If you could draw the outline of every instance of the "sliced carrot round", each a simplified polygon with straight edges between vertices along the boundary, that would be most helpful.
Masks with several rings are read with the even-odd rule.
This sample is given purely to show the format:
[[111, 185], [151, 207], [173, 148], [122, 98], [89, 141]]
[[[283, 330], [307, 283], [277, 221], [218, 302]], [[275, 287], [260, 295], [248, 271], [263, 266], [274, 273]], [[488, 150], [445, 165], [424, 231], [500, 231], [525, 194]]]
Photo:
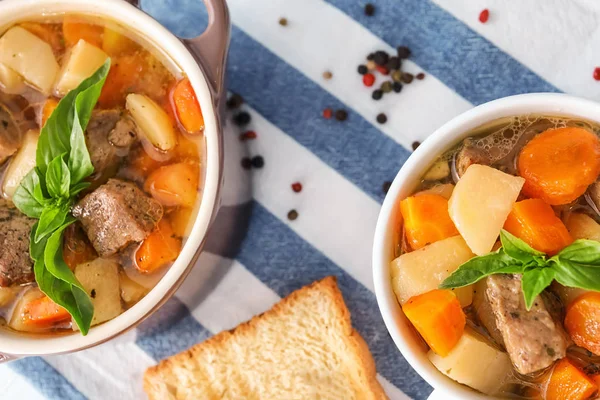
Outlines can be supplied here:
[[600, 292], [589, 292], [583, 294], [575, 299], [568, 307], [564, 323], [566, 329], [575, 344], [588, 350], [597, 355], [600, 355]]
[[421, 195], [409, 197], [401, 201], [400, 205], [400, 209], [404, 222], [404, 231], [412, 250], [416, 250], [434, 242], [459, 234], [453, 222], [450, 218], [448, 210], [448, 200], [441, 195], [431, 194], [419, 194]]
[[548, 130], [536, 136], [522, 149], [518, 159], [518, 172], [526, 180], [522, 192], [529, 197], [542, 199], [552, 205], [566, 204], [572, 202], [584, 193], [589, 185], [595, 181], [600, 173], [600, 140], [596, 135], [582, 128], [568, 127]]
[[549, 379], [544, 398], [546, 400], [587, 400], [598, 391], [598, 387], [593, 380], [567, 358], [563, 358], [557, 362]]

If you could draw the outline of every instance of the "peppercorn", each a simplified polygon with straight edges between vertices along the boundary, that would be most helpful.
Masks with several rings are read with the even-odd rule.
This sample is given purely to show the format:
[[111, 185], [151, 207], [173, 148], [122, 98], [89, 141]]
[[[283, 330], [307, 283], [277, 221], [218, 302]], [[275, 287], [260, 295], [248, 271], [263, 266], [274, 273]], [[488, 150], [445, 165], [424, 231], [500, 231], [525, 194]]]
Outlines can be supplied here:
[[327, 119], [329, 119], [331, 118], [333, 113], [331, 109], [332, 108], [327, 108], [323, 110], [323, 117]]
[[252, 131], [247, 131], [241, 134], [240, 135], [240, 140], [242, 141], [246, 140], [255, 139], [257, 136], [256, 132]]
[[373, 16], [375, 12], [375, 7], [373, 4], [369, 3], [367, 3], [364, 9], [365, 15], [369, 16]]
[[485, 9], [481, 11], [479, 15], [479, 20], [481, 23], [485, 23], [488, 21], [489, 17], [489, 10], [487, 9]]
[[342, 109], [338, 109], [337, 111], [336, 109], [335, 116], [336, 120], [340, 121], [344, 121], [347, 119], [348, 115], [347, 111], [346, 111]]
[[235, 109], [242, 105], [244, 101], [242, 97], [238, 94], [235, 93], [227, 100], [226, 105], [228, 109]]
[[383, 124], [387, 122], [387, 116], [383, 113], [381, 113], [377, 115], [376, 119], [378, 123]]
[[402, 89], [403, 86], [402, 85], [400, 82], [394, 82], [393, 85], [393, 91], [396, 93], [400, 93]]
[[391, 92], [393, 88], [392, 83], [391, 81], [385, 81], [387, 82], [383, 82], [380, 88], [383, 93], [387, 93]]
[[372, 98], [375, 100], [380, 100], [382, 98], [383, 94], [382, 90], [381, 90], [377, 89], [379, 90], [374, 90], [372, 93]]
[[389, 73], [389, 71], [386, 67], [382, 66], [378, 66], [380, 65], [376, 66], [376, 70], [382, 74], [383, 75], [388, 75]]
[[390, 181], [385, 181], [382, 186], [383, 193], [386, 194], [387, 194], [391, 186], [392, 182]]
[[299, 215], [297, 211], [293, 209], [288, 212], [287, 217], [290, 221], [293, 221], [297, 219]]
[[425, 78], [425, 74], [421, 72], [422, 73], [419, 73], [416, 75], [416, 79], [421, 80], [423, 80]]
[[393, 81], [397, 82], [401, 82], [402, 80], [402, 71], [398, 70], [394, 71], [393, 71], [391, 75]]
[[286, 18], [280, 18], [279, 20], [279, 24], [282, 26], [287, 26], [288, 22]]
[[241, 159], [241, 165], [243, 169], [247, 170], [251, 169], [252, 165], [252, 162], [250, 158], [246, 157], [245, 157]]
[[366, 58], [368, 60], [373, 60], [375, 55], [374, 53], [369, 53]]
[[373, 74], [369, 73], [368, 73], [364, 75], [363, 76], [363, 84], [368, 87], [374, 86], [373, 85], [375, 81], [375, 77]]
[[600, 67], [596, 67], [594, 70], [593, 75], [593, 77], [596, 81], [600, 81]]
[[410, 49], [408, 47], [404, 46], [399, 46], [397, 49], [397, 53], [399, 58], [402, 59], [406, 59], [410, 57], [411, 53]]
[[402, 76], [402, 82], [406, 83], [404, 84], [409, 84], [413, 81], [414, 77], [412, 74], [408, 73], [403, 73]]
[[388, 62], [387, 64], [387, 68], [390, 70], [396, 70], [400, 68], [401, 66], [401, 62], [400, 58], [396, 56], [391, 56], [393, 57], [390, 57]]
[[368, 69], [366, 65], [359, 65], [357, 69], [358, 73], [362, 75], [366, 74], [368, 71]]
[[418, 141], [416, 141], [412, 143], [412, 147], [413, 151], [417, 149], [420, 145], [421, 143]]
[[296, 182], [291, 185], [292, 190], [296, 193], [298, 193], [302, 191], [302, 184], [300, 182]]
[[235, 125], [240, 126], [246, 125], [251, 121], [251, 117], [249, 113], [244, 111], [241, 112], [234, 116], [233, 121]]
[[386, 65], [389, 59], [389, 56], [387, 52], [383, 51], [376, 51], [373, 60], [377, 65], [382, 66]]
[[324, 71], [326, 72], [323, 72], [323, 78], [327, 80], [331, 79], [333, 76], [332, 72], [328, 71]]
[[375, 70], [377, 66], [375, 62], [373, 60], [369, 60], [366, 65], [368, 70], [370, 71]]
[[264, 165], [264, 158], [261, 156], [256, 156], [251, 159], [251, 163], [254, 168], [262, 168]]

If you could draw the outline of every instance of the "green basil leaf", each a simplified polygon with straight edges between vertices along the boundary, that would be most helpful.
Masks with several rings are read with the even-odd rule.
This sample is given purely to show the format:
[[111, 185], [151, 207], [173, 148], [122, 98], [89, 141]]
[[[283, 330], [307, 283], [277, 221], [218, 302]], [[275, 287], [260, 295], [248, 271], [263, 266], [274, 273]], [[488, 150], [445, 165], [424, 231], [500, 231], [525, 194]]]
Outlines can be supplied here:
[[492, 274], [505, 273], [522, 273], [524, 269], [524, 265], [509, 256], [500, 249], [498, 252], [489, 254], [482, 256], [475, 257], [464, 263], [447, 278], [442, 283], [439, 287], [441, 289], [448, 289], [466, 286], [474, 283]]
[[81, 108], [77, 108], [78, 117], [80, 125], [83, 131], [86, 129], [92, 110], [96, 103], [110, 67], [110, 58], [95, 73], [85, 80], [76, 88], [72, 90], [61, 100], [56, 108], [48, 119], [41, 131], [36, 152], [36, 165], [44, 175], [45, 174], [48, 164], [58, 156], [64, 153], [71, 154], [70, 136], [73, 129], [73, 125], [76, 103], [78, 97], [81, 93], [87, 100], [81, 102]]
[[555, 280], [564, 286], [581, 288], [596, 291], [600, 291], [600, 269], [594, 267], [582, 266], [573, 262], [563, 259], [556, 259], [552, 258], [550, 265], [555, 272]]
[[555, 277], [556, 271], [552, 268], [547, 267], [545, 268], [536, 268], [525, 271], [522, 276], [522, 289], [527, 310], [529, 311], [536, 297], [546, 288], [551, 284]]
[[76, 101], [76, 107], [74, 115], [73, 126], [71, 134], [71, 150], [69, 158], [69, 168], [72, 172], [73, 176], [73, 184], [79, 183], [92, 174], [94, 170], [86, 143], [83, 129], [80, 122], [78, 109], [83, 109], [88, 106], [88, 102], [93, 101], [91, 108], [96, 104], [100, 91], [98, 89], [98, 96], [92, 96], [95, 94], [87, 91], [80, 94]]
[[561, 260], [565, 260], [590, 267], [600, 267], [600, 242], [597, 241], [580, 239], [565, 248], [555, 257]]
[[35, 169], [32, 169], [22, 180], [16, 190], [12, 198], [13, 202], [18, 209], [30, 218], [40, 218], [46, 202], [42, 194], [38, 175]]
[[30, 235], [30, 257], [35, 261], [40, 260], [38, 259], [43, 259], [43, 255], [46, 244], [47, 239], [45, 238], [36, 243], [35, 240], [35, 233], [39, 224], [39, 221], [33, 225]]
[[65, 153], [52, 160], [48, 166], [46, 173], [46, 182], [48, 191], [51, 197], [56, 198], [68, 198], [71, 179], [71, 175], [68, 167], [64, 160]]
[[520, 261], [520, 262], [525, 263], [532, 261], [537, 256], [538, 258], [545, 256], [545, 254], [532, 248], [526, 243], [522, 240], [513, 235], [506, 230], [502, 229], [500, 233], [500, 237], [502, 245], [504, 252], [513, 258]]
[[55, 297], [51, 297], [56, 303], [64, 307], [70, 313], [84, 336], [89, 330], [93, 316], [94, 310], [93, 303], [84, 288], [64, 261], [62, 252], [63, 236], [64, 229], [76, 220], [70, 216], [65, 222], [65, 224], [58, 229], [48, 238], [44, 253], [44, 263], [47, 270], [55, 279], [50, 293]]
[[70, 206], [68, 204], [58, 205], [54, 204], [47, 207], [42, 211], [35, 234], [34, 242], [38, 242], [42, 239], [51, 234], [61, 226], [69, 213]]
[[70, 197], [74, 197], [82, 191], [86, 189], [91, 186], [91, 183], [89, 182], [80, 182], [80, 183], [73, 185], [70, 190]]

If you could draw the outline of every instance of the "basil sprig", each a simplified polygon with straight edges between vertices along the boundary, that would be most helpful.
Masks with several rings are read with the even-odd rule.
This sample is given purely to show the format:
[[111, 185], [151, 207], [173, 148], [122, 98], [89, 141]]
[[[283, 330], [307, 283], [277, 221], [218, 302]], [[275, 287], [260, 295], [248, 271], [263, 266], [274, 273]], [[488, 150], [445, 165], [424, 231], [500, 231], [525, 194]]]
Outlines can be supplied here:
[[23, 179], [13, 197], [13, 201], [18, 209], [29, 217], [38, 219], [32, 229], [30, 239], [30, 255], [34, 262], [34, 274], [39, 287], [47, 296], [70, 313], [83, 335], [88, 333], [94, 312], [94, 308], [91, 300], [84, 288], [64, 261], [62, 251], [63, 231], [76, 220], [71, 214], [71, 209], [76, 199], [76, 195], [91, 184], [85, 180], [94, 170], [85, 141], [84, 133], [105, 81], [110, 67], [110, 58], [97, 71], [64, 97], [48, 119], [41, 131], [36, 151], [36, 165]]
[[492, 274], [522, 274], [522, 289], [527, 309], [530, 309], [536, 297], [555, 280], [564, 286], [581, 288], [600, 292], [600, 242], [589, 240], [577, 240], [553, 257], [549, 257], [545, 254], [534, 249], [521, 240], [502, 229], [500, 236], [502, 247], [495, 252], [482, 256], [475, 257], [464, 263], [439, 285], [441, 289], [457, 288], [472, 284]]

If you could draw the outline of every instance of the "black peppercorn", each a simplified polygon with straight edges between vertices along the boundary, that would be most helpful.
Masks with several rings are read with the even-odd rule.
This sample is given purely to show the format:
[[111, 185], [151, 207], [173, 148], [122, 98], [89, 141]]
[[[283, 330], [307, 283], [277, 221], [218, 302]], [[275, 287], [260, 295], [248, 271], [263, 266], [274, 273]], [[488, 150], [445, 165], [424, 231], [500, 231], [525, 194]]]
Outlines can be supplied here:
[[242, 126], [246, 125], [251, 121], [251, 117], [249, 113], [244, 111], [241, 112], [234, 116], [233, 120], [234, 124], [238, 126]]
[[262, 156], [256, 156], [251, 159], [251, 161], [252, 167], [257, 168], [262, 168], [264, 165], [264, 160]]
[[411, 53], [410, 49], [408, 47], [404, 46], [399, 46], [397, 49], [397, 53], [399, 58], [404, 59], [406, 59], [410, 57]]
[[226, 105], [228, 109], [235, 109], [239, 107], [244, 101], [242, 97], [238, 94], [233, 93], [231, 97], [227, 100]]
[[377, 65], [381, 66], [385, 66], [389, 60], [389, 56], [387, 52], [383, 51], [377, 51], [374, 56], [373, 60]]
[[400, 82], [394, 82], [393, 85], [393, 91], [396, 93], [400, 93], [402, 89], [403, 86], [402, 85]]
[[366, 58], [368, 60], [373, 60], [375, 55], [374, 53], [369, 53]]
[[413, 151], [417, 149], [420, 145], [421, 143], [418, 141], [416, 141], [412, 143], [412, 147]]
[[377, 115], [376, 119], [378, 123], [383, 124], [387, 122], [387, 116], [383, 113], [381, 113]]
[[347, 111], [340, 109], [338, 110], [336, 110], [335, 115], [336, 120], [340, 121], [344, 121], [347, 119], [348, 115]]
[[381, 99], [383, 95], [383, 91], [378, 89], [372, 92], [372, 98], [375, 100], [379, 100]]
[[399, 69], [401, 66], [401, 61], [399, 57], [393, 56], [389, 58], [387, 65], [388, 70], [390, 70], [390, 71]]
[[247, 170], [251, 169], [252, 165], [252, 162], [250, 158], [246, 157], [241, 159], [241, 164], [242, 168]]
[[288, 212], [287, 216], [289, 220], [293, 221], [297, 219], [299, 214], [298, 213], [296, 210], [293, 209]]
[[369, 3], [367, 3], [364, 9], [365, 15], [369, 16], [373, 16], [375, 12], [375, 7], [373, 4]]
[[358, 69], [358, 73], [362, 75], [366, 74], [368, 71], [368, 69], [366, 65], [359, 65], [357, 71]]
[[387, 194], [391, 186], [392, 182], [390, 181], [385, 181], [382, 186], [382, 190], [384, 194]]

